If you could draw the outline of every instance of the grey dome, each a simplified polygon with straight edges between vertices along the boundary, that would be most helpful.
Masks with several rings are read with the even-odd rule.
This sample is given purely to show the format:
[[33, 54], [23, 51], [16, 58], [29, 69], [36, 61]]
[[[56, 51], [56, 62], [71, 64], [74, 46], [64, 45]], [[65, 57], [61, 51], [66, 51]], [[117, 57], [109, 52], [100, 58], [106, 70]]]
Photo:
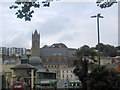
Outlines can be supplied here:
[[41, 58], [36, 56], [33, 56], [29, 58], [29, 64], [42, 64], [42, 59]]

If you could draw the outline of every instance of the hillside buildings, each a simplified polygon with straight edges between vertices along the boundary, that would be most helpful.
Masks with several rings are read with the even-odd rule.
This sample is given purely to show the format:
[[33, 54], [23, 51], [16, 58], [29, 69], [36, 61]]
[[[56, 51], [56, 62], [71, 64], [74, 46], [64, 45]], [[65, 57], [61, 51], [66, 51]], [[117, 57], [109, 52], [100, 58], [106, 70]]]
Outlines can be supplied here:
[[[57, 84], [59, 85], [59, 84], [63, 85], [63, 86], [57, 86], [59, 87], [63, 87], [64, 89], [66, 81], [70, 80], [74, 80], [78, 79], [78, 77], [74, 75], [73, 71], [74, 69], [73, 63], [76, 58], [74, 55], [75, 55], [76, 49], [71, 48], [67, 48], [67, 46], [61, 43], [57, 44], [54, 44], [51, 46], [50, 47], [46, 46], [42, 48], [40, 48], [40, 33], [39, 35], [36, 29], [35, 31], [32, 35], [32, 46], [30, 51], [30, 49], [26, 50], [25, 48], [9, 48], [2, 47], [1, 52], [1, 54], [6, 55], [22, 55], [22, 56], [21, 60], [17, 60], [20, 62], [16, 63], [3, 63], [3, 70], [6, 77], [9, 77], [9, 83], [11, 83], [17, 81], [22, 81], [31, 86], [32, 89], [35, 85], [40, 86], [41, 82], [47, 82], [51, 79], [54, 80], [56, 79], [62, 83]], [[65, 81], [64, 86], [62, 80], [64, 83]], [[27, 55], [27, 56], [25, 55], [26, 53]], [[28, 56], [30, 57], [27, 57]], [[9, 76], [6, 76], [7, 75]], [[56, 84], [56, 81], [55, 82]]]
[[[40, 33], [39, 35], [36, 29], [35, 31], [32, 35], [32, 41], [31, 56], [37, 56], [41, 58], [42, 59], [42, 63], [44, 66], [45, 67], [49, 69], [49, 71], [55, 72], [58, 74], [56, 75], [58, 79], [64, 79], [62, 80], [71, 79], [75, 79], [76, 77], [73, 73], [73, 67], [74, 69], [73, 63], [76, 58], [75, 55], [76, 49], [71, 48], [67, 48], [67, 46], [61, 43], [55, 44], [54, 44], [50, 46], [45, 45], [43, 48], [40, 48]], [[29, 54], [29, 49], [28, 52]]]
[[[59, 68], [65, 67], [69, 67], [73, 65], [73, 61], [74, 61], [76, 57], [74, 56], [76, 51], [76, 49], [71, 48], [67, 48], [67, 46], [61, 43], [57, 44], [54, 44], [50, 47], [46, 46], [42, 48], [40, 48], [40, 33], [39, 35], [36, 29], [35, 31], [32, 35], [32, 45], [31, 52], [31, 56], [37, 56], [41, 58], [43, 62], [43, 65], [48, 68], [54, 68], [61, 67]], [[30, 53], [28, 49], [27, 51], [28, 55]]]
[[22, 48], [12, 47], [0, 47], [0, 54], [4, 56], [13, 56], [11, 55], [19, 56], [23, 56], [21, 55], [26, 54], [26, 48]]

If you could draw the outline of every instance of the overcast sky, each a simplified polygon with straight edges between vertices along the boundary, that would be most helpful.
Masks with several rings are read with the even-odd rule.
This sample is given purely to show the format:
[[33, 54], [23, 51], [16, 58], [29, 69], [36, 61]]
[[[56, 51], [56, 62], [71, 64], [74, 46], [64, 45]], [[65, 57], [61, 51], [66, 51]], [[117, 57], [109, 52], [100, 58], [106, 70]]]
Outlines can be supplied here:
[[69, 48], [78, 48], [84, 45], [95, 46], [97, 43], [97, 34], [96, 19], [89, 18], [93, 15], [97, 15], [95, 14], [100, 13], [105, 17], [102, 19], [100, 19], [100, 42], [116, 46], [118, 45], [118, 6], [119, 5], [115, 4], [111, 7], [107, 9], [101, 9], [97, 7], [95, 2], [53, 2], [49, 8], [44, 8], [44, 7], [37, 9], [36, 8], [32, 19], [29, 23], [29, 21], [24, 21], [24, 19], [20, 19], [16, 18], [15, 14], [16, 10], [12, 9], [13, 10], [9, 9], [9, 6], [14, 4], [14, 2], [0, 2], [0, 46], [13, 47], [20, 47], [31, 48], [32, 34], [35, 30], [36, 28], [40, 35], [40, 47], [44, 46], [45, 45], [50, 45], [54, 43], [62, 43], [66, 44]]

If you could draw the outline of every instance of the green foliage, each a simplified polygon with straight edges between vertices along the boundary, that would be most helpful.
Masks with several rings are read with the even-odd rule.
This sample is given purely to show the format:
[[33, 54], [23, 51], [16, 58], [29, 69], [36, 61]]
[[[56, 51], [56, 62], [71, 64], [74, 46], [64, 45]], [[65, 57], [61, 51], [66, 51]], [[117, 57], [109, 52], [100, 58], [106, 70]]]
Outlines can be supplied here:
[[[105, 45], [103, 43], [99, 43], [99, 45], [100, 49], [99, 47], [100, 52], [103, 52], [105, 48]], [[96, 45], [96, 49], [98, 49], [98, 45]]]
[[[25, 18], [25, 21], [30, 21], [32, 17], [33, 12], [34, 13], [34, 10], [31, 10], [32, 7], [34, 7], [34, 8], [39, 8], [40, 7], [39, 2], [36, 3], [36, 2], [15, 2], [16, 5], [12, 5], [12, 6], [10, 6], [10, 9], [18, 9], [17, 12], [14, 14], [17, 15], [17, 18], [20, 18], [20, 19]], [[19, 8], [19, 7], [21, 7]], [[20, 9], [21, 8], [21, 9]]]
[[96, 53], [94, 48], [91, 48], [87, 45], [85, 45], [83, 46], [77, 50], [76, 55], [78, 58], [83, 58], [85, 56], [86, 57], [90, 57], [88, 58], [94, 59], [94, 56], [96, 56]]
[[92, 59], [93, 61], [94, 57], [95, 55], [96, 57], [96, 53], [94, 49], [95, 48], [91, 48], [87, 45], [85, 45], [83, 46], [77, 50], [76, 55], [78, 58], [78, 60], [74, 61], [75, 67], [74, 71], [73, 72], [78, 76], [80, 81], [82, 82], [83, 86], [84, 89], [87, 90], [87, 83], [86, 83], [88, 75], [88, 69], [89, 69], [91, 64], [88, 59]]
[[87, 84], [90, 90], [96, 90], [100, 88], [103, 89], [108, 90], [106, 89], [112, 88], [110, 89], [115, 88], [117, 88], [115, 89], [119, 88], [117, 84], [118, 80], [119, 82], [118, 72], [116, 70], [112, 69], [106, 69], [106, 67], [105, 66], [95, 65], [94, 65], [92, 69], [90, 74], [88, 76]]
[[78, 59], [80, 60], [76, 60], [74, 63], [76, 67], [75, 68], [73, 72], [73, 73], [79, 77], [79, 79], [82, 83], [84, 89], [87, 90], [87, 85], [86, 81], [87, 81], [88, 67], [88, 62], [85, 58], [84, 60], [82, 59]]
[[[115, 47], [111, 45], [107, 44], [100, 43], [99, 45], [100, 47], [100, 56], [103, 57], [101, 56], [111, 57], [120, 56], [120, 46]], [[96, 46], [91, 48], [87, 45], [85, 45], [83, 46], [77, 50], [77, 52], [75, 54], [78, 58], [89, 57], [87, 58], [94, 59], [95, 56], [97, 56], [97, 54], [96, 50], [98, 50], [98, 45], [96, 45]]]
[[101, 9], [110, 7], [114, 4], [118, 2], [115, 0], [108, 0], [110, 1], [106, 0], [98, 0], [96, 1], [97, 7], [98, 5]]
[[61, 43], [53, 43], [55, 44], [51, 45], [51, 47], [62, 48], [67, 48], [67, 46], [65, 44]]
[[[33, 0], [31, 1], [27, 0], [19, 1], [21, 0], [16, 0], [15, 3], [15, 5], [10, 6], [10, 9], [17, 9], [17, 12], [14, 14], [17, 15], [17, 18], [21, 19], [25, 18], [25, 21], [31, 21], [32, 15], [34, 12], [35, 11], [31, 8], [40, 8], [40, 3], [36, 1], [38, 0]], [[50, 1], [46, 0], [47, 1], [43, 1], [42, 3], [44, 7], [49, 7], [50, 5]]]
[[[101, 89], [105, 90], [108, 90], [114, 88], [117, 90], [119, 88], [120, 88], [119, 84], [118, 86], [119, 83], [117, 82], [120, 82], [119, 73], [114, 69], [107, 69], [106, 66], [94, 65], [92, 65], [91, 72], [92, 73], [88, 73], [84, 71], [86, 70], [80, 67], [75, 68], [74, 73], [78, 76], [80, 81], [82, 82], [83, 86], [84, 89], [87, 90], [87, 89], [92, 90], [103, 90]], [[87, 88], [84, 88], [85, 87]]]
[[[106, 44], [108, 45], [105, 45], [101, 43], [99, 44], [100, 48], [101, 56], [106, 56], [115, 57], [117, 54], [117, 48], [113, 46]], [[96, 45], [96, 49], [98, 49], [98, 45]]]
[[[89, 46], [85, 45], [83, 46], [77, 50], [76, 55], [78, 58], [79, 59], [74, 61], [75, 68], [73, 72], [74, 73], [78, 76], [80, 81], [82, 82], [84, 90], [90, 89], [91, 90], [98, 90], [105, 89], [107, 90], [109, 88], [118, 88], [117, 82], [119, 82], [118, 79], [119, 81], [118, 76], [118, 72], [117, 74], [116, 70], [112, 69], [106, 69], [106, 66], [95, 65], [91, 63], [88, 63], [90, 62], [86, 59], [90, 59], [94, 60], [94, 56], [98, 55], [97, 54], [95, 50], [99, 47], [98, 46], [97, 44], [96, 47], [94, 47], [90, 48]], [[117, 55], [117, 51], [119, 47], [116, 48], [116, 47], [109, 45], [105, 45], [101, 43], [100, 44], [100, 49], [101, 55], [106, 56], [115, 56]], [[92, 71], [90, 72], [92, 73], [88, 73], [88, 70]]]
[[49, 46], [47, 45], [42, 46], [44, 47], [42, 48], [67, 48], [67, 46], [65, 44], [61, 43], [55, 43]]

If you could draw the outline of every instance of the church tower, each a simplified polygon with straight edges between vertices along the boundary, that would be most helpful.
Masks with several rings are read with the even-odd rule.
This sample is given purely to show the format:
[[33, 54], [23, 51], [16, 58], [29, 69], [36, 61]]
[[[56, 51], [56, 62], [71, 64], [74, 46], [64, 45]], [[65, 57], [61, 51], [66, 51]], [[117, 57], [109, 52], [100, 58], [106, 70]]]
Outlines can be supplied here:
[[31, 56], [36, 56], [40, 57], [40, 33], [39, 35], [36, 29], [35, 31], [32, 35], [32, 45], [31, 52]]

